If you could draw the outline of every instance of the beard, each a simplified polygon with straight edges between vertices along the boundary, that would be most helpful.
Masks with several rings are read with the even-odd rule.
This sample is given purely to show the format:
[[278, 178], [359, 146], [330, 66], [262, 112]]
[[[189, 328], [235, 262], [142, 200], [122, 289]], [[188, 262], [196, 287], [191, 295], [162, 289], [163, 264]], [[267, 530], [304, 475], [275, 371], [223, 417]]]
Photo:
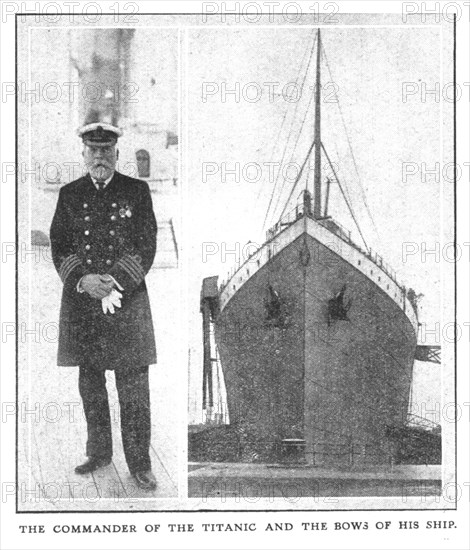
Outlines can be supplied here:
[[103, 163], [95, 164], [89, 166], [89, 171], [91, 176], [95, 179], [100, 181], [104, 181], [111, 176], [113, 172], [113, 168], [109, 164]]

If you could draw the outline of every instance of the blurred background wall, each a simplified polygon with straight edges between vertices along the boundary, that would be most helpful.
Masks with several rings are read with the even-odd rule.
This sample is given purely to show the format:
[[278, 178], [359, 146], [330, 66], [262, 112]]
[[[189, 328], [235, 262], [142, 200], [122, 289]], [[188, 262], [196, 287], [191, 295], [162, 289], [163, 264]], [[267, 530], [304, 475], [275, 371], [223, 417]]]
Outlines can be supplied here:
[[34, 172], [32, 190], [33, 217], [32, 222], [32, 244], [47, 244], [49, 228], [60, 187], [85, 173], [82, 158], [82, 145], [76, 130], [85, 123], [104, 121], [119, 126], [124, 132], [118, 144], [120, 155], [117, 169], [126, 174], [149, 182], [159, 227], [157, 258], [153, 268], [176, 268], [178, 263], [177, 250], [178, 220], [176, 220], [178, 188], [178, 83], [177, 34], [175, 29], [123, 29], [119, 28], [99, 29], [68, 28], [31, 28], [30, 90], [35, 92], [31, 97], [31, 162]]

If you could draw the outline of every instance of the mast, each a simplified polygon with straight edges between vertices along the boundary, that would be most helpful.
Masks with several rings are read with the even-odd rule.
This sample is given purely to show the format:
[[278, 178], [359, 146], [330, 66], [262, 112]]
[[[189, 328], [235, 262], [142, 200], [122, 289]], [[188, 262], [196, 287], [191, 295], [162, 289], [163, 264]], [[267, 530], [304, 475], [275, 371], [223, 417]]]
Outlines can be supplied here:
[[320, 63], [321, 44], [320, 29], [318, 29], [317, 36], [317, 55], [316, 76], [315, 99], [315, 124], [314, 147], [315, 151], [314, 162], [314, 217], [317, 219], [321, 217], [321, 120], [320, 97], [321, 86]]

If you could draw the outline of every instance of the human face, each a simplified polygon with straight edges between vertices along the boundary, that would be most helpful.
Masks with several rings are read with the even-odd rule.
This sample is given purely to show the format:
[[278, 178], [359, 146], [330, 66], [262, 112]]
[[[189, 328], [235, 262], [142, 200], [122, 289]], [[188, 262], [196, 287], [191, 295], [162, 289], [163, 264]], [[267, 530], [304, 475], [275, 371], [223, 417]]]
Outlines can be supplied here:
[[118, 156], [118, 151], [115, 145], [109, 145], [105, 146], [97, 145], [85, 145], [83, 154], [86, 166], [92, 177], [97, 180], [103, 181], [111, 177], [112, 173], [114, 172]]

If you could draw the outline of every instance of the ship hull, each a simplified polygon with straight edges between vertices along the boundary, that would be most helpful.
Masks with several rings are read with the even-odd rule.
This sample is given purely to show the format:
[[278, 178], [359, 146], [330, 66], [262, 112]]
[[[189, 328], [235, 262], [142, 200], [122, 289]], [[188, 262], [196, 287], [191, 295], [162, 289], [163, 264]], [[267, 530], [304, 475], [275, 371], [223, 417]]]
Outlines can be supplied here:
[[[387, 436], [390, 429], [404, 424], [408, 410], [413, 361], [416, 344], [416, 329], [397, 301], [364, 268], [358, 268], [344, 252], [318, 238], [300, 219], [286, 234], [281, 248], [270, 253], [269, 259], [255, 269], [224, 304], [216, 320], [215, 333], [225, 380], [230, 421], [240, 434], [240, 460], [275, 462], [286, 456], [286, 445], [299, 444], [303, 451], [296, 456], [310, 464], [321, 465], [382, 464], [394, 459], [393, 443]], [[330, 302], [343, 290], [349, 308], [344, 318], [331, 317]], [[252, 268], [247, 262], [246, 273]]]

